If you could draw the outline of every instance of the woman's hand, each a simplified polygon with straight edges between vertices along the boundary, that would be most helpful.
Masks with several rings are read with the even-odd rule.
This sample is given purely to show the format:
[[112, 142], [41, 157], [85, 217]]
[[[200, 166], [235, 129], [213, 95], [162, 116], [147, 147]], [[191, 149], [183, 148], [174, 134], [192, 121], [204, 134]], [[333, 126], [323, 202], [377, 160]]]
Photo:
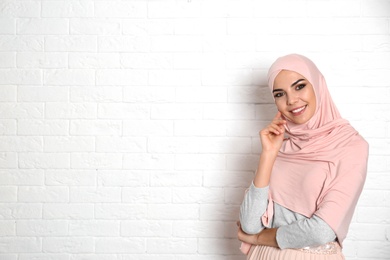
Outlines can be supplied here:
[[285, 130], [284, 125], [286, 124], [286, 120], [282, 120], [282, 115], [280, 111], [278, 111], [278, 112], [270, 124], [260, 131], [260, 137], [262, 145], [262, 151], [265, 152], [271, 152], [275, 154], [279, 151], [283, 142]]
[[254, 245], [261, 245], [275, 247], [279, 248], [278, 247], [276, 236], [277, 228], [267, 228], [263, 229], [260, 233], [252, 235], [246, 234], [241, 228], [240, 222], [238, 221], [237, 220], [238, 231], [238, 235], [237, 233], [238, 239], [242, 242], [243, 242]]

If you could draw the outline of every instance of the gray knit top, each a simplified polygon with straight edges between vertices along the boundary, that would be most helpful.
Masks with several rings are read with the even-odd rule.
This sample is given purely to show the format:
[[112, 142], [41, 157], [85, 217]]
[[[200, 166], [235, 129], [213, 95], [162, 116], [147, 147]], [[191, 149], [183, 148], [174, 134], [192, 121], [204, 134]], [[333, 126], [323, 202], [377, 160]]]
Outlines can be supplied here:
[[[309, 218], [288, 209], [274, 202], [274, 214], [272, 219], [268, 228], [278, 228], [276, 235], [276, 239], [278, 244], [281, 249], [290, 248], [301, 248], [309, 246], [316, 246], [328, 243], [336, 240], [335, 232], [331, 229], [329, 225], [319, 217], [315, 215]], [[264, 227], [260, 219], [265, 212], [268, 204], [268, 197], [269, 187], [259, 188], [255, 187], [253, 181], [245, 196], [240, 208], [240, 220], [243, 231], [248, 234], [258, 234]]]

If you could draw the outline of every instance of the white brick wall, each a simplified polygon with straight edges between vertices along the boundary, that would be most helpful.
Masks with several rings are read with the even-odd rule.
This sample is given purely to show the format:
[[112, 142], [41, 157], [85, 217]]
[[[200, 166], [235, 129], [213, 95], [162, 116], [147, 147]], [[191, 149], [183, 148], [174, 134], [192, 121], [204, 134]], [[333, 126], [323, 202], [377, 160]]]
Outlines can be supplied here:
[[293, 52], [301, 53], [313, 59], [324, 73], [334, 99], [342, 112], [371, 144], [368, 178], [351, 226], [344, 250], [348, 260], [390, 260], [390, 80], [390, 0], [296, 0], [257, 1], [249, 0], [85, 0], [81, 1], [17, 0], [1, 0], [0, 9], [0, 260], [168, 260], [233, 260], [244, 259], [239, 250], [235, 224], [244, 190], [252, 179], [260, 150], [258, 132], [273, 116], [275, 109], [266, 85], [265, 75], [270, 64], [276, 57]]

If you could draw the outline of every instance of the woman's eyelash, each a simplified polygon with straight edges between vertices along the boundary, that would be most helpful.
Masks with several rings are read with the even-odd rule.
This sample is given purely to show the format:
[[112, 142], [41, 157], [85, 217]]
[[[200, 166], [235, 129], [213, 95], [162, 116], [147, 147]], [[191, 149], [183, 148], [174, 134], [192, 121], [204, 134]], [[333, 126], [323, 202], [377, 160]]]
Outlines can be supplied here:
[[278, 92], [274, 94], [274, 96], [275, 98], [283, 96], [284, 93], [282, 92]]
[[298, 90], [299, 90], [305, 87], [307, 85], [305, 84], [301, 84], [296, 87]]

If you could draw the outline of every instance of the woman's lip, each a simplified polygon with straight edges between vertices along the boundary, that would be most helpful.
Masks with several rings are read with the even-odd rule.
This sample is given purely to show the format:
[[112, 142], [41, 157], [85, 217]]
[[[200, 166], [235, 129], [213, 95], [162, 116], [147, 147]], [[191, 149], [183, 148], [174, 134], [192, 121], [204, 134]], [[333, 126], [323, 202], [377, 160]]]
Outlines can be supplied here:
[[[302, 115], [300, 114], [304, 113], [307, 105], [301, 107], [299, 107], [292, 110], [289, 112], [291, 113], [295, 116]], [[293, 111], [297, 111], [298, 112], [293, 112]]]

